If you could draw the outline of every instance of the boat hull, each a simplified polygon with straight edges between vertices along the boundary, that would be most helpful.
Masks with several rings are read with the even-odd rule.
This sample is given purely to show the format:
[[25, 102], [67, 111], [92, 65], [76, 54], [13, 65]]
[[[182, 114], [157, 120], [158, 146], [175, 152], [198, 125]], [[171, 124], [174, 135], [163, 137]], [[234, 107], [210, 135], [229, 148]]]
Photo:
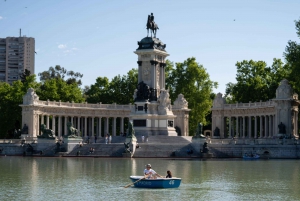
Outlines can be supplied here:
[[[142, 176], [130, 176], [130, 178], [132, 181], [137, 183], [134, 183], [134, 186], [140, 188], [177, 188], [180, 186], [181, 182], [181, 178], [166, 178], [148, 179], [142, 179], [144, 177]], [[141, 181], [138, 181], [139, 180]], [[136, 182], [137, 181], [139, 182]]]

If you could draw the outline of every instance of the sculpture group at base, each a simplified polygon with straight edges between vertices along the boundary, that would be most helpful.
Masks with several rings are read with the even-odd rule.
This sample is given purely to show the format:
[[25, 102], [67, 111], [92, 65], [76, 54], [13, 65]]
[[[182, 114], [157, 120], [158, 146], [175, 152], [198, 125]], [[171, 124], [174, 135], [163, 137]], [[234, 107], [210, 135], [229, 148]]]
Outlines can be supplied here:
[[53, 130], [49, 129], [48, 130], [45, 124], [41, 124], [41, 130], [42, 134], [37, 137], [40, 138], [53, 139], [55, 138], [55, 134]]
[[79, 134], [78, 130], [75, 128], [73, 126], [71, 122], [68, 122], [67, 125], [68, 130], [68, 134], [67, 137], [70, 138], [78, 138]]

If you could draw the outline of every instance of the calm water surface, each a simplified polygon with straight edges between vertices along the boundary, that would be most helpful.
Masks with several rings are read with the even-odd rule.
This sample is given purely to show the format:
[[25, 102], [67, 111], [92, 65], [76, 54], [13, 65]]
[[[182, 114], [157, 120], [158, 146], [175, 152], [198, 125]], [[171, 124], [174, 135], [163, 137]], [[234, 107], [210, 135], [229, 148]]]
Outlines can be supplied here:
[[[84, 158], [48, 158], [16, 157], [0, 157], [0, 177], [1, 181], [0, 190], [0, 200], [7, 200], [124, 200], [235, 200], [300, 200], [300, 160], [262, 160], [254, 161], [232, 160], [180, 160], [158, 159], [128, 159]], [[181, 186], [177, 189], [141, 189], [132, 187], [128, 188], [122, 188], [126, 185], [132, 183], [129, 179], [129, 175], [142, 175], [146, 163], [151, 163], [153, 169], [157, 171], [160, 175], [165, 175], [167, 170], [171, 170], [174, 176], [182, 178]]]

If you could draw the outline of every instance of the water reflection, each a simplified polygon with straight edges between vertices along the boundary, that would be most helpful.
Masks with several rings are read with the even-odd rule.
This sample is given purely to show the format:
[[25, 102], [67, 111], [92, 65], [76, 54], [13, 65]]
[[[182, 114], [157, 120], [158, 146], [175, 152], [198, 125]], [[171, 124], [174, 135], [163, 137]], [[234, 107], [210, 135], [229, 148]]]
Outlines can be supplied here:
[[[300, 182], [300, 176], [299, 172], [300, 164], [299, 160], [265, 160], [253, 161], [231, 160], [209, 160], [205, 161], [197, 160], [142, 159], [104, 158], [46, 158], [14, 157], [0, 157], [0, 176], [1, 180], [0, 191], [0, 197], [4, 200], [27, 200], [88, 200], [126, 200], [130, 199], [137, 200], [163, 200], [172, 198], [172, 200], [279, 200], [297, 200], [300, 196], [300, 192], [298, 189]], [[182, 178], [182, 183], [179, 189], [152, 189], [122, 188], [126, 185], [132, 183], [129, 179], [129, 175], [142, 175], [146, 164], [152, 163], [152, 168], [162, 175], [165, 175], [167, 170], [171, 170], [174, 176]]]

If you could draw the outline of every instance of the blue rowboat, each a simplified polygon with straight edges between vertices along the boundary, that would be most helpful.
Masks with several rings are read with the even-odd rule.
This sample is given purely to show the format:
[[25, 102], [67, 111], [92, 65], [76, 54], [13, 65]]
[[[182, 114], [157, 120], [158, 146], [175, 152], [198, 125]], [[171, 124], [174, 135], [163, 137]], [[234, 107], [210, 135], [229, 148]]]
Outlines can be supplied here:
[[[146, 188], [177, 188], [179, 187], [181, 182], [181, 178], [174, 177], [172, 178], [165, 178], [149, 179], [146, 178], [144, 179], [141, 179], [145, 177], [141, 176], [130, 176], [130, 178], [132, 181], [133, 182], [137, 182], [133, 184], [135, 187]], [[141, 181], [138, 181], [139, 180]]]

